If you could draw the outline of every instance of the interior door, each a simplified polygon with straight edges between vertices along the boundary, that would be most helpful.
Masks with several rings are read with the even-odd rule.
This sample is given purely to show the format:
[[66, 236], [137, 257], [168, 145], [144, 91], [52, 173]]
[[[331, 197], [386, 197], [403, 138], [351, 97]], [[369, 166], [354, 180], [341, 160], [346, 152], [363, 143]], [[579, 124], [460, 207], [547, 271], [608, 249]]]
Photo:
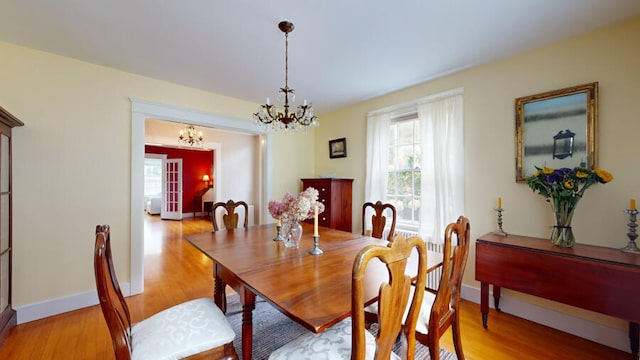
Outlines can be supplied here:
[[182, 220], [182, 159], [163, 159], [162, 164], [163, 169], [162, 174], [162, 196], [161, 219]]

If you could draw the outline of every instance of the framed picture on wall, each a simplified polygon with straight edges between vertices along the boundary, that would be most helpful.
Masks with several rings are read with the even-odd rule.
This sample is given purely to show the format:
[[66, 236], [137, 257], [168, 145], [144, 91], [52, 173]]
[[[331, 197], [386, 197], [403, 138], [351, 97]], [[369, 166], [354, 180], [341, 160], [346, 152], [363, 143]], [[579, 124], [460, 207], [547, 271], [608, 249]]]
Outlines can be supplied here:
[[347, 156], [347, 151], [346, 138], [340, 138], [338, 139], [330, 140], [329, 143], [329, 154], [330, 158], [342, 158]]
[[596, 168], [596, 143], [597, 135], [596, 128], [598, 116], [598, 82], [586, 84], [519, 98], [515, 99], [516, 121], [516, 182], [522, 182], [536, 172], [536, 167], [563, 168], [573, 168], [577, 166], [582, 166], [591, 169]]

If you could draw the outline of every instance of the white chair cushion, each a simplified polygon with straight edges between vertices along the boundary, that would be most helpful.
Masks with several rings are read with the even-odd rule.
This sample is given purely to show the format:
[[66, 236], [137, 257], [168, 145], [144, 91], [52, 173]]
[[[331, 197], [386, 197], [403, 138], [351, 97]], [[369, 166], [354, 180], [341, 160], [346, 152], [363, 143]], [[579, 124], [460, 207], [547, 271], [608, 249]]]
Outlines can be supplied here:
[[[421, 305], [420, 312], [416, 326], [416, 332], [423, 334], [428, 334], [428, 327], [430, 316], [430, 312], [436, 297], [434, 293], [428, 291], [424, 291], [423, 301]], [[403, 317], [403, 324], [404, 324], [408, 315], [409, 307], [414, 295], [415, 287], [411, 286], [409, 298]], [[378, 314], [378, 303], [377, 301], [372, 304], [366, 307], [364, 311], [369, 313]]]
[[[304, 334], [278, 349], [270, 355], [269, 360], [317, 360], [321, 359], [325, 360], [342, 359], [348, 360], [351, 358], [352, 338], [352, 324], [351, 317], [318, 334], [312, 333]], [[365, 330], [366, 354], [366, 359], [370, 360], [374, 359], [376, 348], [375, 336]], [[391, 359], [396, 360], [401, 358], [392, 352]]]
[[132, 326], [132, 359], [141, 360], [179, 359], [226, 344], [234, 340], [235, 334], [222, 312], [210, 298], [202, 298], [183, 303], [167, 309], [148, 318]]

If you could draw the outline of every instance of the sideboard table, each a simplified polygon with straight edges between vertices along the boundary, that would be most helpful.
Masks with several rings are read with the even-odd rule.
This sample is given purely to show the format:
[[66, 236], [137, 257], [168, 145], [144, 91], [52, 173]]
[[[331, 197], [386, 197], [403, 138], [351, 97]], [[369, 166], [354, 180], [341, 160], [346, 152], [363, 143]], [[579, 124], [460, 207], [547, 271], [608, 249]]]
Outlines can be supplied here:
[[486, 329], [489, 310], [489, 284], [493, 285], [494, 308], [499, 311], [500, 288], [502, 287], [619, 318], [629, 321], [629, 335], [632, 355], [638, 358], [640, 312], [640, 308], [637, 304], [640, 297], [640, 255], [622, 252], [618, 249], [584, 244], [576, 244], [571, 248], [560, 248], [552, 245], [551, 240], [513, 235], [502, 236], [497, 234], [489, 233], [478, 238], [476, 244], [476, 278], [481, 284], [481, 309], [483, 325]]

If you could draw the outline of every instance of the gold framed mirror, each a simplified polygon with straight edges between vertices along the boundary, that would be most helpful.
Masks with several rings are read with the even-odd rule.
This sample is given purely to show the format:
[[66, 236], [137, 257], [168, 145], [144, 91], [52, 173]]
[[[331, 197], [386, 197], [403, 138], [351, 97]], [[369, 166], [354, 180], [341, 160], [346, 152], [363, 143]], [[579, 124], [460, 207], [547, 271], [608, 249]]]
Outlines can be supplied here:
[[572, 168], [580, 165], [590, 169], [596, 168], [597, 123], [598, 115], [598, 82], [586, 84], [542, 93], [515, 99], [516, 121], [516, 181], [521, 182], [535, 173], [537, 167], [564, 168]]

